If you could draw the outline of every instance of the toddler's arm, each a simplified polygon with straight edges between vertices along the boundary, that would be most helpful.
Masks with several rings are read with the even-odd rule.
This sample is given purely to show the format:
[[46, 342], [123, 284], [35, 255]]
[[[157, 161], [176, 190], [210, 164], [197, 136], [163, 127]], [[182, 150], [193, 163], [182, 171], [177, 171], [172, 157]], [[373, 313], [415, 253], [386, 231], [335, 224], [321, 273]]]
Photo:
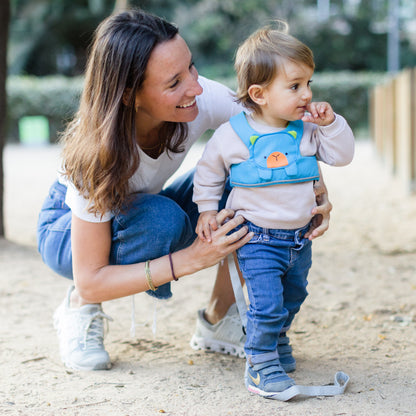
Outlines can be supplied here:
[[306, 107], [311, 114], [305, 114], [302, 119], [305, 123], [305, 130], [301, 145], [301, 151], [302, 155], [315, 155], [321, 161], [332, 166], [345, 166], [351, 162], [354, 154], [354, 135], [346, 120], [340, 114], [335, 114], [330, 104], [325, 102], [318, 102], [316, 103], [311, 103]]

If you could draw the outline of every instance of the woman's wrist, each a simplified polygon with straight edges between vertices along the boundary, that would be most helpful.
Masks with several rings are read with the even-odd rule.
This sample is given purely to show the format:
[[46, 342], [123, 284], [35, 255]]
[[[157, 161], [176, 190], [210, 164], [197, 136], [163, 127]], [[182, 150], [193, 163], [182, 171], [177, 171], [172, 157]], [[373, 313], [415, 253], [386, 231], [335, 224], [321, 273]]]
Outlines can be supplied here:
[[[171, 258], [174, 274], [176, 278], [180, 278], [184, 276], [192, 274], [197, 272], [203, 268], [203, 266], [199, 264], [198, 257], [193, 253], [192, 246], [186, 248], [171, 254]], [[171, 269], [172, 279], [175, 280]]]
[[171, 271], [173, 279], [173, 280], [177, 281], [178, 279], [175, 274], [173, 263], [172, 257], [172, 253], [169, 253], [168, 257], [169, 259]]

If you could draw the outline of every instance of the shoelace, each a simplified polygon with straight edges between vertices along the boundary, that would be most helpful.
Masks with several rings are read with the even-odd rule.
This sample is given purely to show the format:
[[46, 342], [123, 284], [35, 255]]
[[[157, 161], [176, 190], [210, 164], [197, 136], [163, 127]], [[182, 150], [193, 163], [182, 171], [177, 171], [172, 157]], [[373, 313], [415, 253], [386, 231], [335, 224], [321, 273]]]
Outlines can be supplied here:
[[106, 319], [106, 332], [108, 332], [108, 321], [113, 321], [112, 318], [101, 311], [97, 311], [97, 312], [91, 315], [85, 328], [84, 333], [83, 343], [86, 348], [87, 344], [91, 345], [92, 344], [98, 345], [102, 345], [103, 341], [103, 336], [104, 332], [103, 323], [104, 319]]

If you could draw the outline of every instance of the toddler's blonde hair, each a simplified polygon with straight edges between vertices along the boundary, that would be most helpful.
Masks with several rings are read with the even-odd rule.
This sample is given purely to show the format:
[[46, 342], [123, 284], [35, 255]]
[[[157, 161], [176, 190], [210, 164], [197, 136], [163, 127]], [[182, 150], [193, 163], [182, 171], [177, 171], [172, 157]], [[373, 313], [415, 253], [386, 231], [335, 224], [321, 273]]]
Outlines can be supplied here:
[[278, 27], [274, 28], [267, 26], [256, 31], [241, 44], [237, 51], [235, 61], [235, 67], [238, 82], [237, 97], [238, 102], [240, 102], [247, 108], [258, 111], [258, 106], [250, 97], [248, 91], [250, 86], [255, 84], [267, 87], [284, 67], [284, 62], [288, 60], [305, 65], [313, 69], [315, 68], [313, 54], [310, 48], [294, 37], [288, 34], [288, 25], [284, 22], [278, 21]]

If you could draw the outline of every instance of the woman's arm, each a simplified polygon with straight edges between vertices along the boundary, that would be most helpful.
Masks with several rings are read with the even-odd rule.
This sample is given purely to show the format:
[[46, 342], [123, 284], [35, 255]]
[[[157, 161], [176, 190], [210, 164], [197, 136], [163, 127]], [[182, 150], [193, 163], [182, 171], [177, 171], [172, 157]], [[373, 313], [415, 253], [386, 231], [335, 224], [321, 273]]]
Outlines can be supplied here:
[[[82, 220], [73, 215], [72, 219], [71, 238], [73, 258], [73, 269], [74, 281], [78, 292], [80, 304], [89, 303], [97, 303], [130, 295], [145, 291], [149, 289], [146, 276], [144, 263], [139, 263], [127, 265], [109, 265], [109, 256], [111, 245], [111, 222], [91, 223]], [[243, 223], [244, 219], [240, 216], [233, 218], [234, 212], [230, 210], [223, 210], [217, 214], [217, 222], [223, 225], [217, 230], [212, 232], [212, 243], [204, 242], [198, 238], [188, 247], [172, 254], [172, 260], [176, 277], [180, 278], [216, 264], [223, 258], [249, 241], [252, 237], [245, 227], [228, 235], [235, 227]], [[167, 255], [150, 261], [151, 278], [155, 287], [173, 280], [169, 259]]]

